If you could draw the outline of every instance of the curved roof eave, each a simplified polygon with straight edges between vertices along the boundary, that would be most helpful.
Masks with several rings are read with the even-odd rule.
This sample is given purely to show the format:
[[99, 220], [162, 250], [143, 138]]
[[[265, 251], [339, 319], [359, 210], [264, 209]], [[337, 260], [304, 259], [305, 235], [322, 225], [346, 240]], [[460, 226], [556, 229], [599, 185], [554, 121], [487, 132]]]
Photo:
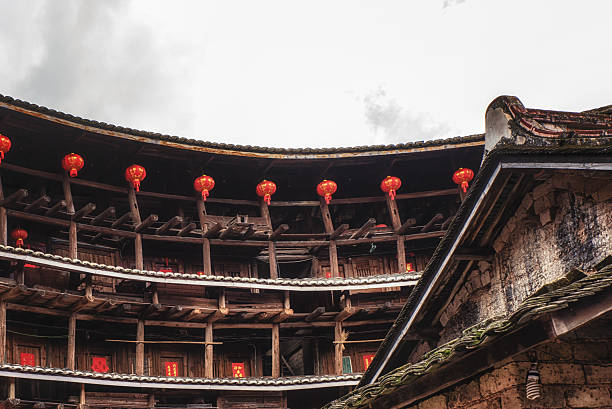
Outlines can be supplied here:
[[426, 141], [419, 141], [390, 145], [380, 145], [328, 148], [279, 148], [229, 144], [199, 140], [128, 128], [82, 118], [0, 94], [0, 107], [58, 124], [67, 126], [98, 134], [146, 143], [161, 145], [173, 148], [225, 155], [242, 156], [276, 159], [327, 159], [331, 158], [369, 156], [396, 154], [453, 149], [474, 146], [482, 146], [484, 142], [484, 134], [478, 134]]

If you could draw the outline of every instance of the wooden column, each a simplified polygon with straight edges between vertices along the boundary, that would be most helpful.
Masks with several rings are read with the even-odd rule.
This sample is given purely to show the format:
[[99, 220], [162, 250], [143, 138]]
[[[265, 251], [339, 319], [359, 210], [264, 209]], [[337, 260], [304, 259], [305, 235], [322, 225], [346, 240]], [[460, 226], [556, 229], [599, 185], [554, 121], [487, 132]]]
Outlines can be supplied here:
[[[278, 278], [278, 266], [276, 258], [276, 246], [274, 241], [268, 241], [269, 266], [269, 270], [270, 278]], [[260, 207], [261, 217], [263, 217], [269, 229], [272, 230], [272, 226], [271, 217], [269, 212], [269, 208], [263, 197], [260, 201]]]
[[[141, 223], [141, 218], [134, 188], [130, 184], [128, 187], [128, 200], [133, 223], [137, 225]], [[135, 249], [135, 268], [139, 270], [143, 270], [144, 266], [143, 260], [142, 237], [140, 233], [137, 233], [135, 239], [134, 245]]]
[[[7, 214], [5, 206], [0, 206], [0, 245], [8, 245], [8, 237]], [[4, 200], [4, 196], [2, 184], [2, 180], [0, 178], [0, 200]]]
[[[62, 183], [64, 194], [64, 199], [66, 203], [66, 212], [71, 215], [75, 215], [75, 208], [71, 191], [70, 179], [68, 175], [64, 172]], [[77, 258], [77, 233], [76, 222], [71, 219], [69, 227], [69, 257], [75, 259]]]
[[197, 207], [198, 215], [202, 233], [202, 237], [203, 243], [202, 247], [203, 255], [203, 271], [205, 275], [212, 275], [212, 270], [211, 253], [210, 242], [206, 235], [208, 229], [205, 220], [206, 210], [204, 202], [201, 198], [198, 198], [196, 203]]
[[[214, 353], [212, 344], [206, 344], [205, 349], [205, 370], [204, 377], [209, 378], [213, 378], [213, 367]], [[205, 342], [213, 342], [213, 324], [209, 323], [205, 329]]]
[[80, 388], [79, 407], [81, 408], [85, 408], [86, 406], [86, 401], [85, 384], [80, 384]]
[[16, 391], [15, 382], [15, 378], [9, 378], [8, 387], [8, 399], [10, 400], [14, 400], [16, 397]]
[[334, 230], [333, 223], [329, 209], [328, 205], [327, 204], [324, 199], [325, 198], [320, 198], [320, 210], [326, 233], [332, 234]]
[[[406, 270], [406, 263], [405, 248], [404, 244], [405, 240], [403, 234], [398, 234], [396, 237], [397, 259], [398, 267], [398, 272], [403, 274]], [[386, 200], [387, 206], [392, 223], [393, 228], [396, 232], [402, 227], [401, 220], [398, 209], [397, 205], [396, 200], [391, 200], [389, 196], [390, 195], [386, 195]]]
[[334, 375], [342, 375], [342, 364], [343, 344], [341, 343], [342, 339], [342, 322], [336, 322], [335, 324], [334, 341], [335, 339], [334, 347], [335, 345], [334, 364]]
[[339, 270], [337, 252], [337, 246], [335, 240], [330, 240], [329, 245], [329, 255], [331, 274], [332, 278], [335, 278], [339, 276]]
[[137, 327], [137, 334], [136, 339], [138, 342], [136, 345], [135, 370], [137, 375], [144, 375], [144, 343], [141, 341], [144, 341], [144, 320], [138, 320]]
[[68, 369], [75, 370], [76, 344], [76, 313], [74, 313], [69, 316], [68, 323], [68, 341], [67, 354], [66, 365]]
[[6, 363], [6, 310], [6, 301], [0, 301], [0, 364]]
[[279, 324], [273, 324], [272, 329], [272, 377], [280, 377], [280, 349]]

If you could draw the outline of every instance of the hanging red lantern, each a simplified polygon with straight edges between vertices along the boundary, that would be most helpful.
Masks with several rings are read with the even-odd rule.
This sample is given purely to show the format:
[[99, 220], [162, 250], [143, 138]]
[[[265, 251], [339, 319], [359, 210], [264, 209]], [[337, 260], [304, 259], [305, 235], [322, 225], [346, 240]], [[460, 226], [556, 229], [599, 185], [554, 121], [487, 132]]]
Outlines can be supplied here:
[[24, 244], [24, 240], [26, 240], [28, 236], [28, 235], [27, 231], [21, 228], [16, 228], [11, 232], [11, 236], [16, 242], [16, 246], [21, 248]]
[[140, 186], [140, 182], [146, 178], [146, 172], [145, 168], [139, 165], [134, 164], [127, 168], [125, 172], [125, 179], [133, 185], [138, 193]]
[[324, 197], [327, 204], [329, 204], [331, 200], [332, 196], [337, 190], [337, 185], [334, 181], [328, 180], [324, 180], [318, 184], [317, 188], [317, 192], [320, 196]]
[[1, 134], [0, 135], [0, 164], [2, 159], [4, 159], [4, 155], [10, 150], [11, 146], [11, 140], [7, 137]]
[[195, 179], [194, 184], [194, 189], [199, 192], [201, 192], [203, 202], [206, 201], [206, 197], [209, 196], [209, 192], [213, 189], [215, 185], [215, 181], [211, 176], [203, 175]]
[[84, 164], [84, 160], [79, 154], [71, 153], [64, 156], [62, 160], [62, 166], [64, 170], [68, 171], [71, 177], [76, 177], [78, 172], [83, 168]]
[[400, 188], [402, 183], [400, 178], [397, 177], [387, 176], [381, 183], [380, 187], [383, 192], [388, 193], [391, 200], [395, 200], [396, 195], [396, 191]]
[[274, 182], [270, 181], [264, 179], [264, 180], [257, 185], [256, 190], [257, 195], [264, 198], [264, 200], [269, 206], [271, 199], [271, 195], [276, 192], [276, 185]]
[[474, 173], [471, 169], [465, 168], [459, 168], [453, 175], [453, 182], [460, 186], [465, 194], [469, 186], [469, 182], [473, 179]]

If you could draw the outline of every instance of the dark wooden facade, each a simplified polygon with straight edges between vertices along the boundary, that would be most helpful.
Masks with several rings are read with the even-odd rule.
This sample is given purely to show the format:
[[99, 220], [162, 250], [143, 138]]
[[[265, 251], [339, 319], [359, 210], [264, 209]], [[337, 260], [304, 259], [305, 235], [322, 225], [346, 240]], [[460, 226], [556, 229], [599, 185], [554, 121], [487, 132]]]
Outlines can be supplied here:
[[[138, 386], [128, 387], [88, 381], [81, 383], [54, 376], [40, 380], [3, 377], [8, 397], [25, 405], [74, 404], [109, 407], [237, 407], [313, 408], [345, 392], [351, 383], [345, 375], [362, 372], [404, 302], [461, 202], [459, 192], [450, 179], [454, 169], [461, 166], [477, 169], [482, 151], [482, 139], [477, 136], [447, 141], [391, 147], [297, 151], [216, 145], [175, 139], [89, 122], [5, 98], [0, 104], [0, 133], [10, 136], [13, 146], [0, 167], [0, 363], [47, 368], [68, 368], [67, 376], [91, 376], [78, 373], [138, 374]], [[193, 384], [203, 379], [234, 378], [236, 363], [243, 377], [263, 379], [261, 389], [232, 382], [228, 388], [213, 385], [194, 390], [159, 387], [171, 377], [190, 378]], [[74, 151], [82, 155], [87, 163], [77, 178], [69, 178], [59, 164], [64, 154]], [[123, 170], [134, 162], [146, 167], [148, 175], [137, 194], [123, 179]], [[379, 190], [380, 180], [389, 173], [401, 177], [405, 185], [393, 202]], [[203, 173], [213, 176], [217, 183], [206, 203], [193, 191], [192, 180]], [[323, 177], [335, 180], [340, 187], [329, 206], [316, 195], [315, 186]], [[255, 196], [255, 185], [265, 177], [279, 186], [269, 206]], [[36, 252], [14, 251], [10, 232], [18, 226], [29, 231], [25, 247]], [[319, 382], [320, 396], [307, 403], [300, 385], [324, 375]], [[276, 391], [265, 385], [280, 377], [288, 377], [287, 386]]]

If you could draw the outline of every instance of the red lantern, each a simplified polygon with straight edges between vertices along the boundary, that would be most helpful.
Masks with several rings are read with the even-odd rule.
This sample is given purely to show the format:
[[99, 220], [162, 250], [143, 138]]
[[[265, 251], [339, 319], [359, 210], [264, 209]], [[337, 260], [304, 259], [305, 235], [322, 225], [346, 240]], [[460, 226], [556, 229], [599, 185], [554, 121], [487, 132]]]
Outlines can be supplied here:
[[11, 236], [15, 241], [16, 239], [16, 246], [18, 247], [22, 247], [24, 243], [24, 240], [27, 239], [28, 235], [27, 231], [18, 227], [11, 232]]
[[65, 155], [62, 161], [62, 166], [65, 170], [69, 172], [70, 177], [76, 177], [78, 172], [83, 168], [84, 164], [84, 160], [79, 154], [73, 153]]
[[4, 159], [4, 155], [10, 150], [11, 146], [11, 142], [9, 138], [1, 134], [0, 135], [0, 164], [2, 159]]
[[195, 179], [194, 184], [194, 189], [199, 192], [201, 192], [202, 200], [205, 201], [207, 196], [209, 196], [209, 192], [213, 189], [215, 185], [215, 181], [211, 176], [203, 175]]
[[139, 192], [140, 182], [146, 178], [146, 172], [145, 168], [139, 165], [134, 164], [126, 169], [125, 174], [125, 179], [133, 185], [137, 192]]
[[320, 196], [324, 197], [327, 204], [329, 204], [331, 200], [332, 196], [337, 190], [337, 185], [334, 181], [328, 180], [324, 180], [318, 184], [317, 188], [317, 192]]
[[400, 178], [397, 177], [387, 176], [381, 183], [380, 187], [383, 192], [388, 193], [391, 200], [395, 200], [396, 195], [396, 191], [400, 188], [402, 183]]
[[269, 205], [271, 200], [271, 195], [276, 192], [276, 185], [273, 181], [264, 180], [258, 184], [256, 188], [256, 192], [258, 196], [263, 197], [265, 202]]
[[460, 185], [464, 193], [466, 193], [469, 186], [469, 182], [473, 179], [474, 173], [471, 169], [465, 168], [459, 168], [453, 175], [453, 181], [458, 185]]

